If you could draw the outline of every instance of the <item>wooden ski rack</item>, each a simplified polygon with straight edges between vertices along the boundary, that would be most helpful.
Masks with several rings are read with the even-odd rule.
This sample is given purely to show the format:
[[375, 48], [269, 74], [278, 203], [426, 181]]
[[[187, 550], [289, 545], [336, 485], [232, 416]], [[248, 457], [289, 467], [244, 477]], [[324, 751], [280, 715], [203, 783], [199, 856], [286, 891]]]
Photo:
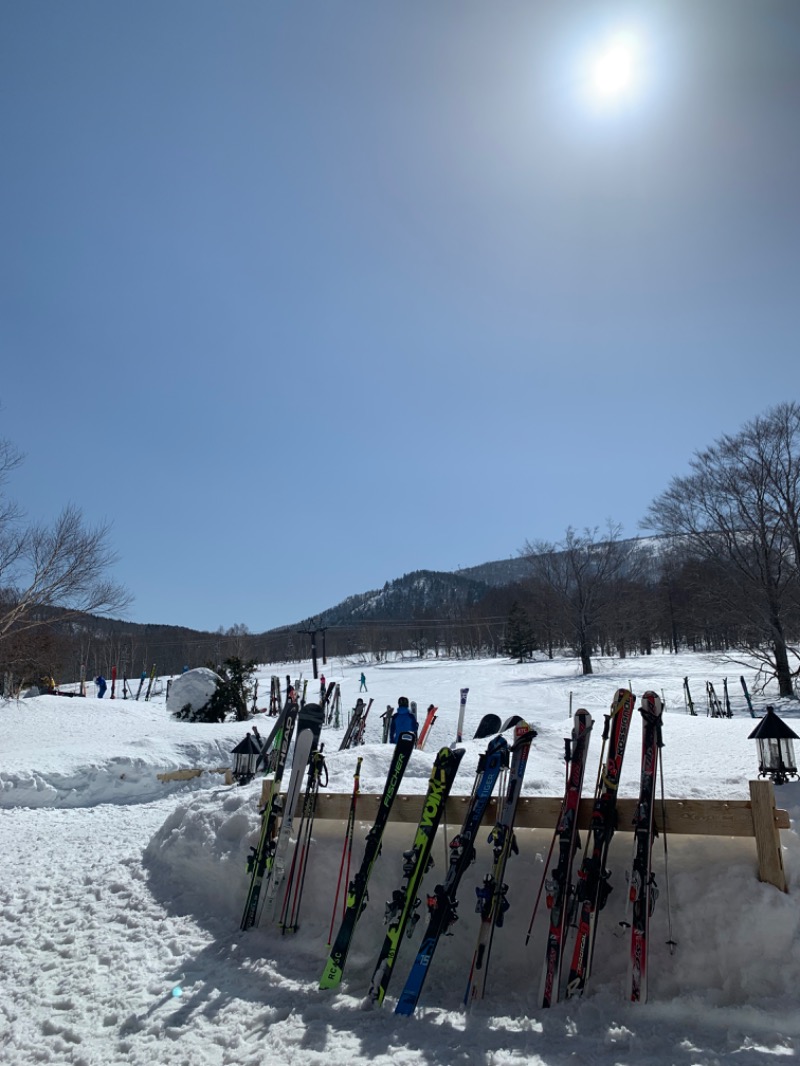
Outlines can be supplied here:
[[[663, 808], [660, 799], [655, 804], [655, 822], [660, 832], [666, 826], [668, 835], [687, 835], [755, 838], [757, 848], [759, 879], [788, 892], [778, 830], [791, 828], [788, 813], [775, 805], [774, 788], [770, 780], [749, 781], [750, 800], [666, 799]], [[553, 830], [558, 820], [562, 801], [560, 797], [523, 797], [519, 798], [515, 822], [517, 828]], [[316, 818], [346, 821], [351, 799], [349, 794], [322, 794], [318, 796]], [[413, 824], [418, 821], [422, 808], [423, 794], [401, 794], [396, 797], [390, 816], [392, 822]], [[637, 801], [632, 798], [620, 798], [617, 802], [618, 821], [617, 832], [631, 832]], [[358, 821], [368, 823], [374, 820], [381, 796], [361, 793], [358, 800]], [[469, 797], [451, 795], [447, 802], [447, 818], [449, 823], [460, 824], [459, 809], [466, 809]], [[585, 797], [579, 805], [578, 828], [586, 831], [590, 826], [593, 800]], [[497, 815], [497, 799], [492, 799], [483, 820], [484, 824], [493, 825]]]

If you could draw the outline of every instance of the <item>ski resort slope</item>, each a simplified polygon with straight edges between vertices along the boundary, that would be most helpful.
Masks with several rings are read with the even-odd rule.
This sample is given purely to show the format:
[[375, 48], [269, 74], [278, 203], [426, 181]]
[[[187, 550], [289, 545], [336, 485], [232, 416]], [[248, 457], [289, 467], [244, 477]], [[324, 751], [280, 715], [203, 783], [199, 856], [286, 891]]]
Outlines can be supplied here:
[[[486, 840], [460, 886], [459, 922], [438, 949], [416, 1013], [408, 1019], [392, 1013], [425, 923], [403, 943], [383, 1007], [361, 1009], [384, 933], [384, 902], [401, 882], [402, 851], [409, 847], [413, 826], [390, 824], [339, 992], [319, 991], [342, 847], [343, 823], [317, 821], [298, 932], [285, 935], [267, 923], [245, 933], [238, 928], [247, 884], [245, 855], [257, 836], [260, 781], [232, 788], [211, 772], [187, 782], [161, 783], [156, 775], [175, 768], [224, 766], [248, 726], [172, 722], [160, 696], [149, 702], [41, 697], [0, 704], [0, 1058], [6, 1066], [41, 1064], [164, 1066], [290, 1066], [434, 1066], [563, 1066], [587, 1063], [613, 1066], [716, 1066], [721, 1063], [766, 1066], [797, 1055], [800, 1039], [799, 785], [776, 789], [777, 805], [790, 811], [793, 829], [781, 832], [789, 894], [758, 882], [753, 840], [671, 836], [666, 881], [663, 841], [655, 840], [654, 867], [660, 893], [651, 922], [650, 1002], [641, 1006], [624, 1002], [629, 934], [623, 928], [633, 835], [618, 831], [610, 855], [612, 893], [599, 918], [594, 965], [584, 998], [537, 1009], [547, 915], [542, 908], [527, 947], [525, 937], [552, 835], [550, 830], [521, 830], [507, 869], [509, 912], [494, 941], [485, 998], [466, 1016], [461, 1007], [477, 932], [474, 894], [491, 859]], [[571, 729], [570, 708], [587, 707], [597, 722], [589, 750], [584, 796], [591, 795], [597, 771], [602, 721], [617, 687], [657, 691], [664, 698], [664, 793], [669, 797], [744, 799], [758, 766], [752, 726], [738, 679], [741, 672], [756, 689], [753, 671], [706, 656], [685, 654], [597, 661], [595, 676], [582, 678], [572, 660], [517, 665], [506, 660], [325, 664], [327, 679], [341, 682], [345, 713], [355, 704], [362, 668], [374, 701], [363, 748], [338, 753], [343, 727], [322, 730], [330, 777], [328, 792], [350, 793], [357, 756], [363, 756], [361, 791], [381, 792], [391, 750], [380, 742], [380, 714], [400, 696], [440, 707], [426, 750], [413, 755], [400, 792], [424, 793], [436, 749], [454, 741], [460, 688], [469, 687], [463, 761], [452, 792], [468, 794], [484, 742], [470, 739], [483, 714], [522, 715], [536, 730], [522, 795], [560, 796], [564, 786], [563, 739]], [[641, 728], [636, 712], [619, 789], [623, 796], [637, 795]], [[719, 696], [727, 676], [734, 717], [717, 720], [706, 715], [705, 682], [712, 681]], [[440, 829], [424, 891], [446, 868], [445, 829]], [[776, 708], [797, 730], [800, 706], [785, 702]], [[683, 677], [688, 676], [698, 716], [685, 712]], [[353, 862], [359, 861], [368, 824], [357, 823]], [[297, 677], [307, 664], [289, 664], [274, 672]], [[759, 714], [770, 692], [753, 696]], [[271, 720], [256, 716], [263, 736]]]

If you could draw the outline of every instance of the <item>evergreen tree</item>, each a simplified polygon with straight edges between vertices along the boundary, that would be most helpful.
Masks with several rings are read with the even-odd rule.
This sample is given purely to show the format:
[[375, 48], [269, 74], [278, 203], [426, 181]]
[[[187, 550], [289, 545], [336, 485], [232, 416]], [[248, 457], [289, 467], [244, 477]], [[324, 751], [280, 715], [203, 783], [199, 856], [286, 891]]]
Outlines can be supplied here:
[[175, 713], [174, 717], [184, 720], [218, 723], [225, 721], [230, 715], [239, 722], [248, 719], [247, 693], [256, 667], [255, 659], [244, 663], [239, 657], [233, 656], [225, 660], [222, 667], [217, 671], [222, 678], [215, 691], [203, 708], [197, 710], [188, 705]]
[[518, 601], [514, 601], [511, 606], [506, 624], [504, 647], [505, 654], [516, 659], [520, 663], [531, 656], [535, 646], [532, 627], [525, 608], [520, 605]]

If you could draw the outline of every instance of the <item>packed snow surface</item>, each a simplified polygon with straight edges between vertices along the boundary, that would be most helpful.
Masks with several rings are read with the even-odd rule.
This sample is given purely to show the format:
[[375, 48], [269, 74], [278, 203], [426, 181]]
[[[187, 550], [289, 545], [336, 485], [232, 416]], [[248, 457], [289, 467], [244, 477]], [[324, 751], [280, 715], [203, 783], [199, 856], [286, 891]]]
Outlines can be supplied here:
[[[612, 893], [599, 919], [593, 971], [583, 998], [537, 1008], [547, 911], [542, 905], [528, 945], [524, 944], [553, 829], [521, 830], [507, 871], [509, 910], [492, 948], [486, 997], [466, 1015], [461, 1007], [477, 932], [474, 891], [488, 868], [490, 848], [481, 840], [475, 864], [461, 883], [459, 921], [439, 947], [416, 1014], [408, 1019], [392, 1013], [426, 921], [402, 947], [384, 1006], [361, 1009], [383, 935], [384, 902], [402, 880], [402, 851], [409, 846], [414, 827], [393, 822], [387, 833], [339, 992], [320, 991], [344, 835], [343, 822], [317, 820], [298, 931], [285, 934], [270, 920], [245, 933], [238, 929], [247, 885], [246, 856], [258, 833], [260, 781], [229, 787], [214, 770], [231, 765], [230, 752], [253, 723], [198, 724], [173, 721], [161, 695], [147, 701], [42, 696], [0, 704], [0, 947], [0, 1057], [4, 1064], [255, 1066], [297, 1063], [330, 1066], [465, 1064], [551, 1066], [575, 1064], [710, 1066], [724, 1062], [762, 1066], [796, 1055], [800, 1036], [800, 924], [797, 823], [800, 791], [794, 782], [776, 790], [777, 805], [789, 811], [793, 828], [780, 833], [790, 893], [759, 882], [753, 839], [670, 836], [667, 847], [657, 839], [653, 862], [660, 892], [651, 923], [652, 955], [648, 1004], [625, 1002], [628, 936], [623, 926], [632, 835], [621, 825], [610, 854]], [[583, 796], [591, 795], [599, 761], [601, 724], [617, 688], [652, 689], [664, 697], [664, 794], [676, 798], [747, 799], [758, 761], [739, 675], [756, 691], [756, 676], [748, 667], [695, 653], [597, 661], [595, 675], [581, 678], [572, 659], [519, 665], [505, 660], [325, 664], [326, 678], [342, 683], [343, 720], [322, 730], [332, 793], [350, 794], [357, 757], [362, 756], [361, 792], [381, 792], [391, 752], [381, 741], [381, 714], [401, 696], [440, 708], [426, 751], [415, 751], [401, 786], [404, 793], [424, 793], [435, 750], [454, 741], [460, 688], [469, 687], [462, 762], [454, 792], [467, 795], [484, 741], [470, 739], [483, 714], [522, 715], [537, 731], [522, 792], [527, 796], [561, 796], [564, 782], [563, 742], [571, 727], [570, 712], [585, 706], [595, 718]], [[338, 753], [347, 713], [356, 701], [362, 669], [374, 702], [362, 748]], [[628, 797], [638, 794], [639, 720], [632, 729], [619, 792]], [[706, 681], [721, 695], [727, 677], [733, 717], [720, 719], [706, 715]], [[441, 828], [424, 889], [431, 889], [447, 863], [445, 839], [457, 826]], [[188, 781], [161, 781], [157, 775], [190, 767], [204, 772]], [[782, 701], [777, 712], [797, 728], [798, 703]], [[352, 866], [359, 861], [368, 824], [358, 821]], [[270, 672], [309, 677], [306, 664], [283, 664]], [[698, 714], [687, 714], [682, 678], [688, 677]], [[775, 693], [754, 695], [757, 714]], [[270, 731], [271, 719], [255, 716], [262, 737]]]

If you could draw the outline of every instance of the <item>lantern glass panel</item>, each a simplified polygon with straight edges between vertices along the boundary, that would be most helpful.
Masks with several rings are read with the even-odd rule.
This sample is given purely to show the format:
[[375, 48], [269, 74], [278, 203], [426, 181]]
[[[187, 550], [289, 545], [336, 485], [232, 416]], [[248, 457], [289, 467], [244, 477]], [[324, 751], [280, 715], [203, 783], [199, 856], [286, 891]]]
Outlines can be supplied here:
[[780, 741], [782, 762], [786, 772], [790, 774], [795, 774], [797, 769], [792, 741], [787, 738]]

